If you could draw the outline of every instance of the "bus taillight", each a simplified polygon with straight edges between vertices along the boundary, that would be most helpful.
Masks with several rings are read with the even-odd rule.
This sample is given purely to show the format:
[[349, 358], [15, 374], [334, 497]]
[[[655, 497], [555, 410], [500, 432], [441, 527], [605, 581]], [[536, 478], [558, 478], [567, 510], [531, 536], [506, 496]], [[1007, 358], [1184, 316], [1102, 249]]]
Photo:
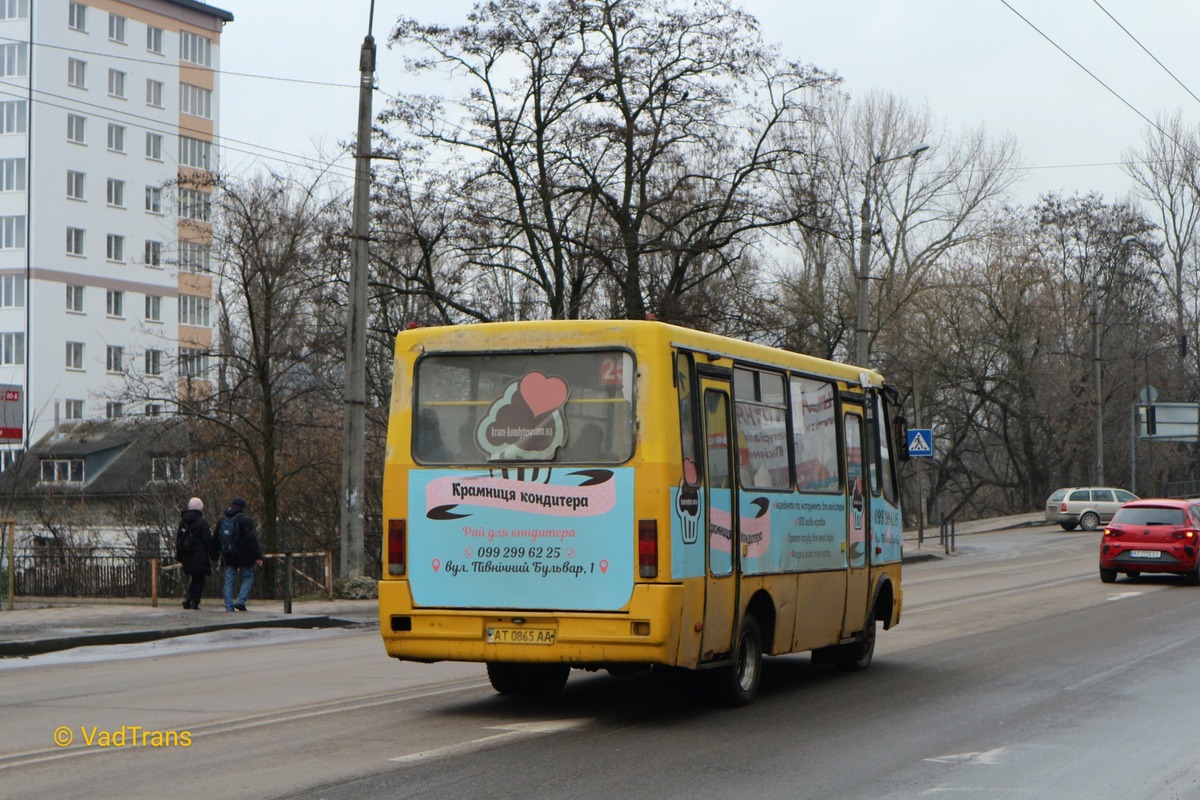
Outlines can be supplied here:
[[641, 578], [656, 578], [658, 574], [658, 557], [657, 522], [654, 518], [646, 520], [639, 520], [638, 529], [639, 574]]
[[404, 575], [406, 570], [406, 519], [389, 519], [388, 524], [388, 542], [387, 546], [388, 564], [388, 575]]

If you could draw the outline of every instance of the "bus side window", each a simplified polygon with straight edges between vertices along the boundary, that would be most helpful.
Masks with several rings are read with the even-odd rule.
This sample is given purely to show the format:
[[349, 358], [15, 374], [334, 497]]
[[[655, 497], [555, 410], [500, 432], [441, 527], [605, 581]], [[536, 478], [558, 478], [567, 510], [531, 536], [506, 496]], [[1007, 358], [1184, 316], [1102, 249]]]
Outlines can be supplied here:
[[677, 353], [676, 358], [676, 380], [678, 397], [681, 445], [681, 453], [684, 481], [693, 486], [698, 485], [700, 481], [700, 463], [697, 458], [695, 433], [694, 390], [692, 383], [692, 356], [688, 353]]

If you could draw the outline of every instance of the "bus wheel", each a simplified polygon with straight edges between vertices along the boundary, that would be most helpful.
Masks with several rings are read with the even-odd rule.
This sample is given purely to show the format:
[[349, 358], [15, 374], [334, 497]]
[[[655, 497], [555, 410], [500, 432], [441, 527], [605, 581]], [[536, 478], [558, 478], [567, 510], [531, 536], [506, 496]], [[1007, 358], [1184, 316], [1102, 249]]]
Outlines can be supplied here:
[[561, 693], [569, 675], [570, 667], [562, 664], [524, 664], [493, 662], [487, 662], [488, 677], [495, 691], [502, 694], [519, 695], [552, 696]]
[[871, 663], [876, 640], [876, 618], [873, 608], [868, 614], [864, 624], [864, 628], [861, 641], [841, 646], [836, 661], [838, 667], [844, 671], [858, 671], [865, 670]]
[[761, 678], [763, 653], [760, 628], [755, 617], [748, 613], [743, 619], [737, 642], [733, 663], [718, 670], [718, 695], [725, 704], [732, 707], [746, 706], [753, 702], [757, 695]]

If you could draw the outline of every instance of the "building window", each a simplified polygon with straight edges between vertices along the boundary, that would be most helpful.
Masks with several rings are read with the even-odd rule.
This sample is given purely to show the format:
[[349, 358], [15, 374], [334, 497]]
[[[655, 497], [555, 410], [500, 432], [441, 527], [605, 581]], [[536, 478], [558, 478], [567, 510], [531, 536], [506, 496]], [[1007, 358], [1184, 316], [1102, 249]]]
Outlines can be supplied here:
[[210, 326], [210, 298], [191, 295], [181, 294], [179, 298], [179, 324], [206, 327]]
[[145, 360], [145, 373], [148, 375], [160, 375], [162, 371], [162, 350], [146, 350], [144, 354]]
[[10, 158], [8, 159], [0, 159], [0, 191], [24, 191], [26, 187], [26, 158]]
[[8, 216], [0, 217], [0, 249], [20, 249], [25, 247], [25, 216]]
[[124, 292], [117, 290], [108, 290], [106, 293], [106, 312], [108, 316], [121, 318], [124, 316], [123, 307]]
[[162, 414], [162, 403], [147, 403], [145, 406], [145, 416], [158, 416]]
[[28, 75], [28, 43], [20, 42], [0, 45], [0, 77], [22, 77]]
[[29, 0], [0, 0], [0, 19], [23, 19], [28, 18], [29, 10]]
[[106, 418], [113, 419], [122, 417], [124, 413], [124, 405], [122, 402], [114, 401], [108, 401], [106, 404]]
[[85, 200], [85, 173], [76, 171], [68, 170], [67, 175], [67, 197], [71, 199], [80, 200]]
[[126, 43], [126, 17], [110, 13], [109, 16], [109, 40], [121, 43]]
[[25, 279], [23, 275], [5, 275], [0, 278], [0, 307], [7, 308], [25, 307]]
[[108, 234], [106, 238], [106, 256], [109, 261], [118, 262], [124, 262], [124, 250], [125, 236], [116, 234]]
[[179, 348], [179, 355], [178, 364], [179, 374], [184, 377], [203, 377], [207, 374], [209, 367], [209, 355], [207, 351], [194, 348]]
[[153, 295], [145, 295], [145, 319], [148, 321], [161, 321], [161, 296]]
[[43, 458], [41, 462], [41, 482], [50, 482], [82, 483], [84, 479], [84, 459], [61, 459]]
[[86, 32], [87, 28], [86, 24], [87, 6], [77, 2], [69, 2], [69, 11], [68, 24], [71, 29], [83, 32]]
[[68, 420], [81, 420], [83, 417], [83, 401], [78, 399], [68, 399], [64, 401], [64, 417]]
[[155, 133], [146, 133], [146, 147], [145, 154], [147, 159], [158, 161], [162, 161], [162, 149], [163, 135]]
[[66, 310], [73, 312], [82, 313], [84, 310], [84, 291], [85, 287], [81, 285], [72, 285], [68, 284], [66, 287]]
[[68, 85], [77, 88], [86, 89], [86, 62], [80, 59], [72, 58], [68, 58]]
[[80, 256], [84, 256], [84, 241], [85, 233], [84, 229], [69, 227], [66, 230], [66, 252], [71, 255]]
[[5, 101], [0, 103], [0, 134], [25, 133], [27, 128], [26, 115], [26, 101]]
[[146, 47], [148, 51], [158, 54], [163, 54], [163, 29], [152, 26], [147, 26], [147, 34]]
[[80, 342], [74, 342], [66, 341], [65, 358], [65, 365], [68, 370], [83, 370], [83, 366], [84, 344]]
[[179, 194], [179, 215], [184, 218], [207, 222], [210, 217], [210, 197], [207, 193], [192, 189], [180, 189]]
[[121, 346], [114, 346], [110, 345], [106, 347], [106, 368], [109, 373], [124, 373], [124, 348]]
[[162, 188], [155, 186], [147, 186], [145, 189], [145, 210], [151, 213], [158, 214], [162, 214]]
[[211, 67], [211, 56], [212, 40], [207, 37], [184, 30], [180, 32], [180, 60]]
[[25, 361], [24, 351], [25, 337], [24, 332], [0, 333], [0, 365], [23, 365]]
[[125, 182], [122, 180], [109, 178], [107, 182], [107, 201], [108, 205], [124, 208], [125, 204], [124, 199], [124, 194]]
[[151, 480], [158, 482], [176, 481], [181, 482], [185, 480], [184, 458], [178, 457], [153, 457], [151, 462], [152, 468]]
[[67, 121], [67, 138], [69, 142], [81, 144], [86, 144], [86, 124], [87, 120], [85, 116], [74, 114], [68, 114]]
[[211, 90], [185, 83], [180, 83], [180, 112], [207, 119], [211, 118]]
[[181, 241], [179, 245], [179, 266], [182, 271], [199, 273], [200, 272], [206, 273], [211, 271], [211, 249], [210, 245], [193, 242]]
[[211, 171], [211, 156], [212, 142], [186, 137], [179, 137], [179, 161], [180, 165], [192, 167]]
[[108, 136], [107, 141], [109, 150], [117, 152], [125, 152], [125, 126], [110, 123], [108, 126]]
[[145, 266], [154, 267], [161, 267], [162, 243], [158, 241], [146, 240], [144, 244], [144, 254], [143, 259]]
[[163, 82], [151, 79], [147, 79], [146, 86], [146, 104], [152, 107], [162, 108], [163, 104]]
[[123, 99], [127, 96], [125, 88], [126, 82], [126, 73], [115, 69], [109, 69], [108, 74], [108, 95]]

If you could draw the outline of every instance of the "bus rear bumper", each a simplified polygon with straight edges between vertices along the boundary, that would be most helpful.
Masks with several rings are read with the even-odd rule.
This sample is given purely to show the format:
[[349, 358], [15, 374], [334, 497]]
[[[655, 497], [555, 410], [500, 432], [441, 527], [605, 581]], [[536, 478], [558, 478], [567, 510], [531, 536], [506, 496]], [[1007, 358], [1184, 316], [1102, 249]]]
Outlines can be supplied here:
[[565, 663], [579, 667], [603, 667], [614, 664], [674, 664], [677, 658], [679, 593], [682, 589], [679, 585], [637, 584], [627, 608], [616, 612], [567, 612], [536, 610], [444, 609], [413, 608], [407, 581], [380, 581], [380, 629], [386, 652], [393, 658], [412, 661], [519, 662]]

